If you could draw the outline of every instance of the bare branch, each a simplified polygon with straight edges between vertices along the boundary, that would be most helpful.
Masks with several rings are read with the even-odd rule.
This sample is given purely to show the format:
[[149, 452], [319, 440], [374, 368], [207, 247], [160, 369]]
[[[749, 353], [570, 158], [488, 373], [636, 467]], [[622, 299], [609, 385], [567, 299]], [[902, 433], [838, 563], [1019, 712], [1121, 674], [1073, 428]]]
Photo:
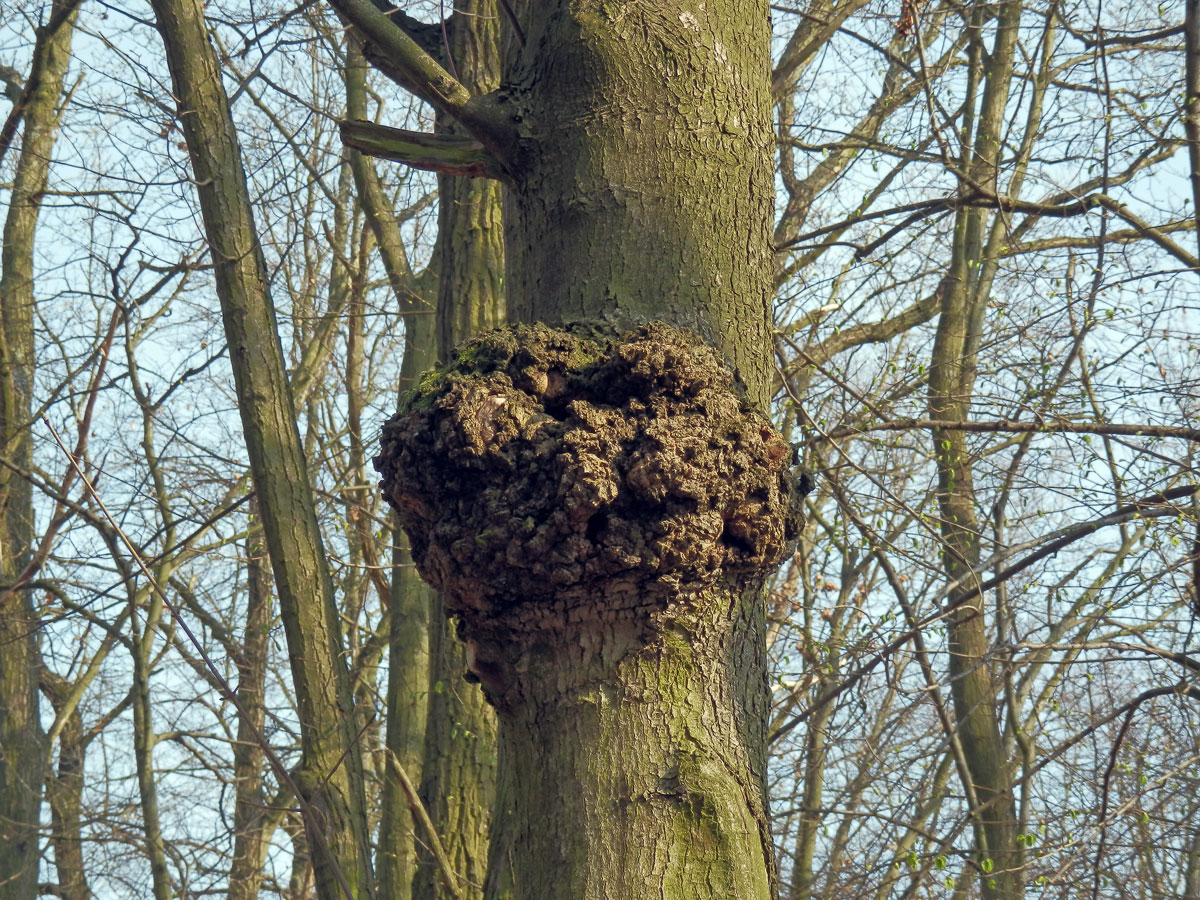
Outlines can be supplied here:
[[510, 123], [505, 122], [489, 96], [475, 97], [390, 16], [368, 0], [331, 0], [331, 4], [342, 17], [359, 31], [386, 60], [386, 64], [380, 67], [384, 73], [443, 113], [453, 118], [492, 151], [502, 161], [511, 154], [517, 136]]
[[432, 134], [389, 127], [366, 121], [344, 121], [339, 124], [343, 144], [366, 155], [400, 162], [415, 168], [450, 175], [477, 177], [502, 178], [503, 170], [496, 158], [475, 138], [444, 134]]
[[861, 426], [845, 426], [833, 429], [823, 436], [833, 439], [849, 437], [877, 431], [897, 431], [927, 429], [935, 429], [975, 432], [1004, 432], [1023, 433], [1030, 432], [1117, 435], [1140, 437], [1176, 438], [1200, 443], [1200, 429], [1177, 426], [1159, 426], [1144, 424], [1128, 424], [1080, 423], [1059, 421], [1022, 421], [1006, 420], [984, 421], [955, 421], [928, 419], [904, 419]]

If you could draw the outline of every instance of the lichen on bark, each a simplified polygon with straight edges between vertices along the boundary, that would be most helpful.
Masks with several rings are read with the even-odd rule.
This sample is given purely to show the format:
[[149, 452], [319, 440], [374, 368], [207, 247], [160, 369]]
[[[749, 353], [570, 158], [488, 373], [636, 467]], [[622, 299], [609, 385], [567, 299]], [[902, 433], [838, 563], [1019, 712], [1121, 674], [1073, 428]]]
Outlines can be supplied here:
[[464, 344], [448, 364], [426, 378], [383, 429], [382, 451], [375, 461], [385, 493], [409, 535], [421, 575], [447, 594], [447, 612], [459, 617], [465, 638], [478, 629], [542, 630], [573, 626], [614, 613], [650, 613], [699, 593], [722, 578], [745, 584], [771, 570], [797, 532], [799, 500], [792, 487], [790, 448], [768, 420], [747, 401], [717, 353], [689, 332], [654, 322], [615, 338], [583, 325], [560, 330], [542, 325], [519, 325], [489, 333]]

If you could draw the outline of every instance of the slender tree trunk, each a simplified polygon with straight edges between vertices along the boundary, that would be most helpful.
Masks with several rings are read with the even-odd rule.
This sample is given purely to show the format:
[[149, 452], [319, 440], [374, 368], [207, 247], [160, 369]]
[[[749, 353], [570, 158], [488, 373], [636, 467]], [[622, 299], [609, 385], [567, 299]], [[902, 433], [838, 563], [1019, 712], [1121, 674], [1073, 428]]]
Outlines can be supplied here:
[[834, 704], [825, 704], [819, 709], [807, 725], [804, 758], [804, 784], [799, 823], [797, 829], [791, 881], [788, 894], [789, 900], [810, 900], [815, 886], [813, 863], [816, 854], [818, 838], [821, 832], [822, 816], [820, 809], [822, 802], [826, 756], [826, 738], [828, 723], [834, 708]]
[[216, 55], [210, 43], [200, 0], [156, 0], [152, 4], [166, 49], [182, 125], [188, 146], [214, 268], [246, 445], [288, 644], [300, 721], [303, 759], [294, 776], [312, 812], [306, 819], [318, 892], [324, 900], [356, 900], [373, 894], [360, 758], [354, 748], [353, 715], [336, 602], [322, 544], [274, 311], [268, 290], [265, 263], [254, 226], [246, 179]]
[[[423, 776], [424, 747], [430, 677], [429, 650], [430, 615], [435, 596], [433, 589], [416, 574], [407, 536], [396, 526], [394, 534], [387, 700], [387, 746], [412, 779], [419, 781]], [[383, 785], [378, 864], [379, 896], [404, 900], [411, 896], [417, 860], [414, 824], [405, 795], [393, 778], [386, 776]], [[405, 317], [406, 346], [401, 368], [401, 385], [414, 386], [419, 376], [434, 363], [434, 318], [432, 302], [427, 309]]]
[[[429, 639], [431, 609], [436, 592], [418, 576], [413, 563], [408, 538], [399, 527], [393, 529], [394, 536], [387, 700], [386, 744], [411, 778], [418, 783], [423, 776], [424, 747], [430, 685]], [[404, 793], [393, 778], [386, 775], [383, 784], [378, 864], [379, 896], [404, 900], [411, 896], [417, 858], [413, 820]], [[427, 309], [405, 317], [405, 353], [401, 368], [401, 390], [415, 386], [420, 375], [434, 364], [435, 320], [432, 301]]]
[[[490, 819], [494, 800], [497, 755], [495, 715], [480, 689], [463, 678], [469, 673], [465, 649], [454, 634], [455, 624], [447, 618], [443, 597], [434, 598], [431, 615], [429, 706], [420, 793], [440, 836], [449, 861], [459, 877], [459, 888], [464, 898], [481, 898], [487, 868]], [[439, 293], [437, 305], [437, 357], [449, 360], [455, 346], [474, 335], [499, 326], [504, 320], [504, 257], [500, 184], [492, 179], [439, 176]], [[457, 5], [447, 49], [461, 83], [475, 95], [485, 94], [500, 86], [500, 10], [495, 0], [468, 0]], [[448, 900], [451, 896], [427, 847], [421, 855], [412, 895], [419, 900]], [[439, 134], [461, 134], [463, 130], [443, 114], [436, 123]]]
[[[30, 593], [17, 583], [31, 559], [35, 534], [31, 485], [6, 467], [0, 473], [0, 891], [15, 900], [26, 900], [36, 895], [38, 860], [38, 825], [46, 752], [38, 708], [40, 660], [37, 641], [38, 621]], [[34, 242], [58, 126], [59, 106], [69, 59], [77, 3], [53, 3], [47, 23], [39, 29], [24, 95], [22, 148], [15, 168], [0, 252], [0, 455], [18, 469], [30, 469], [32, 461], [31, 409], [35, 366], [34, 347]]]
[[1193, 819], [1192, 824], [1193, 830], [1191, 840], [1185, 851], [1185, 879], [1183, 896], [1182, 900], [1200, 900], [1200, 824]]
[[[934, 772], [929, 792], [925, 800], [913, 811], [910, 824], [903, 834], [896, 840], [895, 859], [900, 860], [927, 838], [929, 832], [926, 826], [927, 820], [942, 807], [945, 797], [945, 788], [953, 772], [953, 756], [949, 752], [943, 755]], [[874, 900], [885, 900], [892, 896], [893, 887], [900, 879], [904, 873], [903, 867], [893, 864], [875, 889]]]
[[145, 598], [145, 592], [135, 590], [131, 585], [129, 589], [131, 612], [130, 618], [133, 665], [133, 748], [143, 827], [145, 851], [151, 874], [151, 887], [154, 900], [172, 900], [173, 891], [160, 822], [153, 754], [158, 739], [153, 725], [150, 692], [150, 675], [154, 633], [161, 618], [162, 603], [157, 593], [152, 595], [144, 623], [139, 621], [138, 612]]
[[[386, 746], [416, 784], [422, 777], [430, 676], [429, 632], [434, 590], [415, 573], [407, 536], [398, 526], [393, 529], [392, 570], [390, 592]], [[349, 158], [360, 202], [403, 316], [405, 343], [398, 388], [400, 396], [416, 386], [422, 373], [434, 365], [436, 357], [436, 261], [419, 277], [412, 272], [398, 223], [394, 219], [371, 160], [352, 150]], [[417, 857], [413, 819], [403, 790], [385, 767], [382, 779], [380, 824], [376, 863], [379, 896], [391, 900], [407, 900], [411, 896]], [[366, 61], [354, 43], [349, 47], [346, 77], [348, 119], [366, 119]]]
[[[1200, 0], [1186, 0], [1184, 29], [1186, 58], [1185, 63], [1185, 94], [1184, 117], [1185, 133], [1188, 145], [1189, 173], [1192, 192], [1193, 216], [1197, 221], [1197, 241], [1200, 248]], [[1200, 583], [1195, 587], [1200, 593]]]
[[[1017, 839], [1017, 813], [997, 710], [998, 689], [988, 656], [991, 644], [984, 596], [961, 601], [970, 584], [951, 594], [949, 665], [953, 703], [967, 771], [965, 792], [974, 809], [975, 841], [983, 895], [988, 900], [1015, 900], [1023, 895], [1022, 876], [1023, 855]], [[941, 309], [930, 368], [928, 405], [932, 419], [968, 420], [975, 381], [975, 355], [994, 264], [985, 245], [988, 211], [966, 208], [956, 215], [952, 260], [941, 287]], [[1021, 6], [1017, 0], [1008, 0], [999, 7], [994, 45], [985, 56], [979, 31], [984, 16], [980, 5], [972, 10], [972, 61], [967, 102], [973, 104], [978, 81], [983, 80], [978, 120], [972, 134], [970, 119], [964, 129], [962, 169], [974, 185], [997, 191], [1000, 146]], [[981, 532], [976, 513], [972, 463], [965, 432], [935, 428], [932, 435], [939, 479], [938, 495], [946, 577], [954, 582], [980, 563]], [[963, 184], [964, 193], [974, 190], [971, 184]]]
[[264, 752], [258, 742], [265, 720], [264, 691], [270, 645], [271, 603], [271, 585], [261, 531], [254, 530], [246, 542], [246, 587], [247, 605], [241, 656], [238, 661], [239, 679], [236, 694], [247, 715], [239, 717], [232, 773], [235, 790], [235, 805], [233, 821], [234, 845], [229, 877], [228, 900], [256, 900], [259, 895], [265, 852], [265, 827], [268, 814], [263, 789]]
[[284, 821], [284, 829], [291, 839], [292, 852], [287, 894], [287, 900], [311, 900], [314, 896], [314, 871], [304, 825], [289, 818]]

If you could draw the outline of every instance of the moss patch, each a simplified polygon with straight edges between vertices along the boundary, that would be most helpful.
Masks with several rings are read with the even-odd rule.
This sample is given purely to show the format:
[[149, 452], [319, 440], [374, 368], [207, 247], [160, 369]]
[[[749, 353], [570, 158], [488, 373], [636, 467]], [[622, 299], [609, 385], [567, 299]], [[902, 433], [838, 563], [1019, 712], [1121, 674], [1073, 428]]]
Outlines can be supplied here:
[[731, 374], [711, 349], [688, 333], [657, 322], [615, 338], [536, 325], [505, 328], [467, 342], [449, 364], [425, 379], [384, 427], [381, 452], [375, 461], [385, 492], [410, 537], [414, 559], [422, 576], [447, 594], [447, 610], [469, 626], [534, 603], [589, 612], [656, 608], [727, 577], [742, 581], [761, 576], [782, 557], [797, 530], [799, 499], [792, 487], [789, 444], [735, 391]]

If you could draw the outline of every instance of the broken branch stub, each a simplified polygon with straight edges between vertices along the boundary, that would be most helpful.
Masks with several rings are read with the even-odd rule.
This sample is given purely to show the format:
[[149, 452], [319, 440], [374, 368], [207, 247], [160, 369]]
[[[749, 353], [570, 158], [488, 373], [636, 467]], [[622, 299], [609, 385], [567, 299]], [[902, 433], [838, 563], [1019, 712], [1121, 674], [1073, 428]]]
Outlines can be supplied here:
[[411, 540], [413, 557], [422, 576], [446, 595], [447, 612], [460, 618], [467, 633], [483, 628], [540, 629], [592, 620], [610, 613], [650, 613], [726, 578], [743, 585], [765, 575], [782, 557], [798, 531], [800, 500], [791, 483], [791, 446], [735, 391], [732, 375], [712, 349], [687, 332], [656, 322], [612, 340], [581, 327], [565, 331], [541, 325], [519, 325], [486, 334], [462, 345], [451, 363], [429, 375], [383, 428], [382, 451], [375, 460], [384, 491]]

